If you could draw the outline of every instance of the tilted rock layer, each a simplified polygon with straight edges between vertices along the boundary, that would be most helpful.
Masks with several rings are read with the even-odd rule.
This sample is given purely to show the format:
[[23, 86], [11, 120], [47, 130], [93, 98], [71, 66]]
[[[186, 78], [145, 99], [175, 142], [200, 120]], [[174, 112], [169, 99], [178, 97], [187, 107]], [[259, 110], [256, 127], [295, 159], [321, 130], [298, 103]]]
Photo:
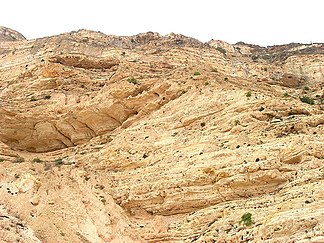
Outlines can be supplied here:
[[324, 44], [292, 44], [279, 46], [263, 47], [241, 43], [233, 45], [218, 40], [202, 43], [195, 39], [172, 33], [166, 36], [151, 32], [129, 37], [110, 36], [99, 32], [82, 30], [56, 36], [33, 40], [10, 41], [1, 39], [0, 50], [0, 238], [7, 242], [21, 241], [26, 242], [324, 242], [324, 236], [324, 94]]

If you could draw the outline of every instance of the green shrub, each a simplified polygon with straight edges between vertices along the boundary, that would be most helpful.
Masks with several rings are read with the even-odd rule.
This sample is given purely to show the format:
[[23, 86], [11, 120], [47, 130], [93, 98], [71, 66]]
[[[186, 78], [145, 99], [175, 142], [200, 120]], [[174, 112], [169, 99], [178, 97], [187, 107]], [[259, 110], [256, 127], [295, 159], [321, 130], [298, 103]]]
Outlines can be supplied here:
[[32, 96], [30, 99], [30, 101], [37, 101], [37, 99], [36, 98]]
[[218, 72], [217, 68], [213, 68], [212, 67], [211, 72]]
[[250, 213], [246, 213], [241, 216], [241, 221], [244, 225], [249, 226], [253, 225], [252, 224], [252, 214]]
[[307, 103], [311, 105], [314, 105], [315, 104], [314, 100], [310, 97], [306, 96], [302, 97], [300, 97], [300, 100], [305, 103]]
[[289, 96], [288, 92], [286, 92], [282, 95], [286, 98], [288, 98], [290, 95]]
[[5, 160], [2, 158], [0, 158], [0, 162], [3, 162]]
[[50, 95], [46, 95], [45, 97], [44, 95], [44, 99], [50, 99], [52, 97]]
[[251, 97], [252, 93], [251, 95], [251, 91], [249, 91], [246, 93], [246, 97]]
[[311, 89], [307, 86], [305, 86], [304, 89], [305, 91], [309, 91]]
[[128, 79], [128, 82], [134, 84], [139, 84], [138, 80], [133, 77], [132, 77]]
[[21, 163], [25, 162], [25, 159], [22, 157], [18, 156], [18, 158], [17, 156], [13, 162], [16, 163]]
[[226, 77], [225, 76], [224, 81], [228, 81], [228, 78]]
[[63, 159], [61, 158], [57, 158], [59, 159], [54, 160], [54, 164], [57, 166], [61, 166], [63, 163]]
[[207, 81], [206, 80], [204, 84], [205, 86], [209, 85], [209, 82]]
[[240, 125], [240, 121], [239, 120], [235, 120], [234, 122], [235, 126]]
[[195, 73], [192, 75], [197, 76], [201, 75], [201, 73], [196, 71], [197, 72], [193, 72]]
[[225, 49], [221, 47], [217, 47], [216, 50], [217, 50], [223, 54], [224, 55], [226, 55], [226, 50]]
[[42, 160], [38, 158], [34, 158], [33, 161], [33, 162], [38, 163], [42, 163], [43, 161]]

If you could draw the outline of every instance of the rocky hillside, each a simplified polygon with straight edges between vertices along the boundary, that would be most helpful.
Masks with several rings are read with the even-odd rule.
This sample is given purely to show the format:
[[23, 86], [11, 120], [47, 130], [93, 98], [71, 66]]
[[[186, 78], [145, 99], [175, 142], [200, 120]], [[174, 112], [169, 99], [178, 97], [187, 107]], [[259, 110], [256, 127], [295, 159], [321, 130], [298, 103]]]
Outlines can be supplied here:
[[15, 41], [26, 40], [26, 39], [23, 35], [16, 31], [2, 26], [0, 26], [0, 42], [13, 41]]
[[324, 44], [292, 44], [280, 46], [263, 47], [241, 43], [233, 45], [218, 40], [202, 43], [195, 39], [174, 33], [164, 36], [151, 32], [128, 37], [111, 36], [98, 32], [82, 30], [56, 36], [28, 41], [11, 42], [0, 40], [0, 51], [0, 238], [7, 242], [252, 242], [324, 242], [324, 188]]

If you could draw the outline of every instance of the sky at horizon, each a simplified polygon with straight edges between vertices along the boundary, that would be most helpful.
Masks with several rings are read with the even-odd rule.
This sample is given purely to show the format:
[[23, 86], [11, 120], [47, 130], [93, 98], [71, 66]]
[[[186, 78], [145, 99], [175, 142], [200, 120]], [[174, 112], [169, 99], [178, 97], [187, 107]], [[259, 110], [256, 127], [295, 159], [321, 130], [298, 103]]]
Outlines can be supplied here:
[[265, 46], [292, 43], [309, 43], [324, 42], [323, 26], [324, 22], [324, 0], [318, 0], [244, 0], [199, 0], [162, 0], [139, 0], [135, 1], [127, 0], [110, 1], [100, 0], [83, 1], [69, 0], [44, 1], [40, 0], [10, 0], [1, 3], [0, 25], [11, 28], [21, 33], [28, 39], [39, 38], [82, 29], [87, 29], [115, 35], [133, 35], [149, 31], [158, 32], [163, 35], [173, 32], [196, 38], [204, 42], [214, 39], [221, 40], [231, 43], [235, 43], [241, 41]]

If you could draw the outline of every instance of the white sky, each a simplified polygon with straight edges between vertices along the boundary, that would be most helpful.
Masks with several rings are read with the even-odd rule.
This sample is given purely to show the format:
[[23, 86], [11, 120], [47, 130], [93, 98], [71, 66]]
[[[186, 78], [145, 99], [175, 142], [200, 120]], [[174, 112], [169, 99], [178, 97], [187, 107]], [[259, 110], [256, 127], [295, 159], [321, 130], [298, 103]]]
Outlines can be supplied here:
[[149, 31], [158, 32], [163, 35], [172, 32], [179, 33], [205, 41], [212, 39], [218, 39], [233, 43], [240, 41], [263, 45], [281, 44], [295, 42], [309, 43], [314, 42], [324, 42], [324, 0], [198, 0], [94, 0], [57, 0], [53, 1], [47, 0], [2, 0], [0, 4], [0, 25], [14, 29], [23, 34], [26, 38], [30, 39], [54, 35], [84, 28], [103, 32], [107, 34], [124, 35], [131, 35]]

